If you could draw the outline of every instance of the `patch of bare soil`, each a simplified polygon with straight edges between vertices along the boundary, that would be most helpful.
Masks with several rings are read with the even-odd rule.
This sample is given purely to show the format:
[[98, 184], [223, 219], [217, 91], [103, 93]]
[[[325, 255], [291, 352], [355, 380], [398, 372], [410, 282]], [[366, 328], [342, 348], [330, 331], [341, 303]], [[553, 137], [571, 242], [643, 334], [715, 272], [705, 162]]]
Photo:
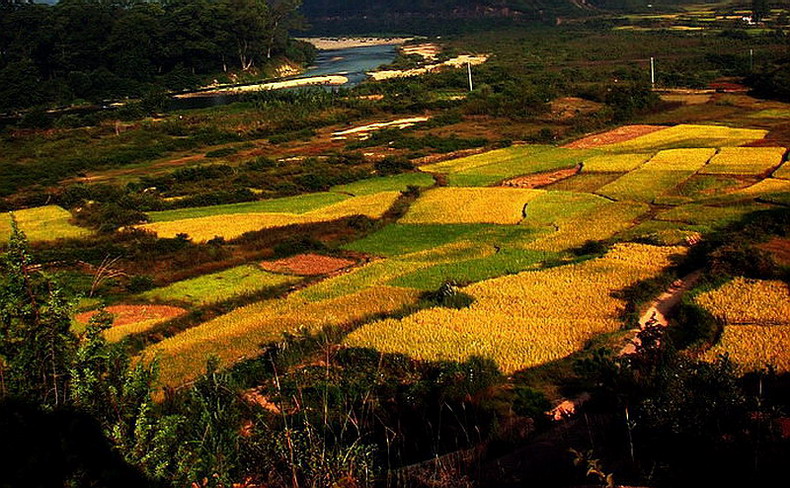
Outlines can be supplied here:
[[605, 132], [588, 136], [568, 144], [562, 147], [576, 149], [588, 149], [627, 141], [666, 128], [665, 126], [647, 125], [627, 125]]
[[[105, 310], [114, 316], [113, 326], [115, 327], [152, 320], [167, 319], [175, 318], [188, 313], [185, 309], [178, 307], [163, 305], [118, 305], [107, 307]], [[76, 314], [75, 319], [78, 323], [87, 324], [92, 317], [99, 311], [97, 310]]]
[[551, 101], [550, 106], [550, 119], [556, 121], [566, 121], [575, 117], [594, 113], [602, 108], [603, 104], [576, 97], [563, 97]]
[[314, 276], [323, 275], [339, 271], [354, 265], [356, 261], [349, 259], [333, 257], [310, 253], [293, 256], [273, 261], [266, 261], [259, 264], [265, 270], [273, 272], [303, 276]]
[[790, 238], [781, 238], [777, 237], [767, 242], [760, 244], [758, 247], [763, 250], [770, 253], [777, 263], [786, 266], [790, 266]]
[[[635, 336], [641, 330], [652, 326], [664, 327], [668, 326], [669, 322], [667, 317], [670, 313], [680, 302], [684, 294], [694, 286], [702, 275], [701, 271], [696, 271], [676, 281], [661, 295], [654, 300], [646, 311], [640, 316], [639, 325], [640, 329], [633, 331]], [[620, 352], [621, 356], [636, 353], [636, 348], [639, 344], [639, 337], [633, 337]]]
[[559, 170], [551, 172], [535, 174], [513, 178], [502, 182], [500, 186], [528, 189], [539, 188], [570, 177], [580, 173], [581, 165], [574, 168]]

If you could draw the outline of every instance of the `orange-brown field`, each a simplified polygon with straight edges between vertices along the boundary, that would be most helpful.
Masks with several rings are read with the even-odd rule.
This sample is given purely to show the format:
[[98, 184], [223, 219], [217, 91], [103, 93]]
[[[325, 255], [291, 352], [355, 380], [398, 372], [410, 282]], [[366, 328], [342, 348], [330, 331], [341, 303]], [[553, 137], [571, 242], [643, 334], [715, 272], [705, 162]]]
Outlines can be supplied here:
[[263, 262], [259, 265], [265, 270], [278, 273], [290, 274], [302, 276], [314, 276], [332, 273], [347, 268], [356, 264], [355, 260], [322, 255], [311, 253], [307, 253], [276, 260]]

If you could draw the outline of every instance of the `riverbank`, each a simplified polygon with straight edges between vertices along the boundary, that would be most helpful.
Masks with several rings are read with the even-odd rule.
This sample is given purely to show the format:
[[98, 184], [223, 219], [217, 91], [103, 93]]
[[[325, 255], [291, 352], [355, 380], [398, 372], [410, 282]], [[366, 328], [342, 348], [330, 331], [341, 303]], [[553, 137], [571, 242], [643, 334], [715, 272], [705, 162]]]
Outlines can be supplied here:
[[173, 97], [179, 99], [209, 97], [225, 95], [235, 95], [249, 92], [275, 90], [293, 88], [312, 86], [340, 86], [349, 82], [348, 77], [337, 75], [321, 76], [302, 78], [290, 80], [246, 85], [179, 94]]
[[401, 45], [415, 38], [409, 37], [366, 37], [344, 38], [320, 37], [318, 38], [298, 38], [297, 40], [311, 44], [320, 50], [332, 50], [345, 49], [374, 46]]

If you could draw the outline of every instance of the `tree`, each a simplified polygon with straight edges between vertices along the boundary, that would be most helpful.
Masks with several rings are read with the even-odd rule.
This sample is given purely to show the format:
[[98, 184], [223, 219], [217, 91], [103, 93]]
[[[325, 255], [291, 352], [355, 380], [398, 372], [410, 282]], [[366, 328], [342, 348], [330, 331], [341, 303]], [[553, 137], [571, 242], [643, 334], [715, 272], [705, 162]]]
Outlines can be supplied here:
[[12, 217], [12, 233], [8, 249], [3, 261], [3, 276], [0, 285], [0, 400], [11, 397], [23, 399], [47, 408], [56, 408], [67, 404], [70, 360], [74, 355], [77, 345], [76, 337], [71, 333], [70, 306], [58, 287], [49, 281], [32, 263], [26, 238]]
[[770, 7], [767, 0], [752, 0], [752, 17], [753, 22], [761, 22], [770, 12]]

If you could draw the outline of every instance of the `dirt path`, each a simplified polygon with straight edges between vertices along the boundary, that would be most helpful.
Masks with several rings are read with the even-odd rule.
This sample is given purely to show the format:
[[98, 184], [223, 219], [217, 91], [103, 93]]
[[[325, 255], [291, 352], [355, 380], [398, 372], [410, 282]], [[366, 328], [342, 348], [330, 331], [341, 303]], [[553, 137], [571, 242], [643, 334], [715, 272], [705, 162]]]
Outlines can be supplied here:
[[[669, 325], [667, 317], [672, 310], [680, 303], [683, 295], [695, 285], [701, 276], [701, 271], [698, 270], [674, 282], [665, 292], [655, 299], [644, 313], [640, 316], [639, 323], [639, 329], [632, 329], [634, 336], [640, 331], [650, 326], [656, 326], [665, 327]], [[619, 355], [621, 356], [634, 353], [639, 342], [638, 337], [633, 337], [625, 347], [620, 351]]]
[[[640, 317], [638, 329], [632, 329], [630, 341], [620, 350], [618, 357], [634, 353], [639, 342], [637, 334], [646, 327], [655, 325], [663, 327], [669, 326], [668, 316], [673, 309], [679, 304], [684, 294], [692, 288], [700, 279], [702, 271], [697, 270], [672, 283], [668, 289], [654, 300]], [[573, 416], [590, 397], [586, 392], [573, 399], [563, 401], [549, 412], [547, 412], [554, 421], [561, 421]]]

